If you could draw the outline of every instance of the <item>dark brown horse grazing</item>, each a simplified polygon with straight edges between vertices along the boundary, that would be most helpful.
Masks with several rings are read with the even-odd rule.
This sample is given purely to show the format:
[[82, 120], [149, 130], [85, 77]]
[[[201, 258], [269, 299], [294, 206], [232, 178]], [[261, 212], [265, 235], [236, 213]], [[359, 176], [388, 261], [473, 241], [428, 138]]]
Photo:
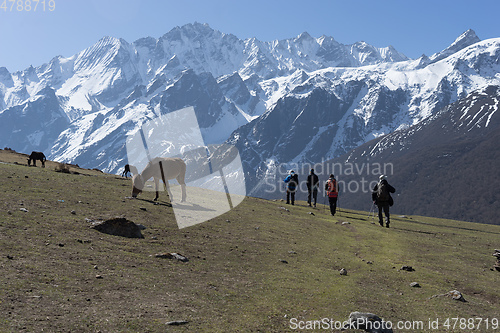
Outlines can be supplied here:
[[36, 168], [36, 160], [40, 160], [42, 164], [42, 167], [45, 167], [46, 156], [42, 153], [44, 152], [38, 152], [32, 151], [32, 152], [28, 159], [28, 166], [31, 166], [31, 161], [33, 161], [33, 164]]
[[154, 179], [156, 194], [155, 201], [158, 200], [159, 194], [158, 188], [159, 186], [159, 180], [163, 178], [163, 181], [167, 190], [170, 200], [172, 200], [172, 195], [169, 188], [168, 180], [172, 179], [176, 179], [181, 186], [182, 195], [181, 202], [186, 201], [186, 187], [185, 183], [186, 163], [180, 158], [165, 158], [157, 157], [149, 162], [141, 173], [134, 174], [132, 178], [133, 189], [132, 190], [132, 197], [136, 198], [138, 194], [142, 192], [146, 181], [153, 177]]

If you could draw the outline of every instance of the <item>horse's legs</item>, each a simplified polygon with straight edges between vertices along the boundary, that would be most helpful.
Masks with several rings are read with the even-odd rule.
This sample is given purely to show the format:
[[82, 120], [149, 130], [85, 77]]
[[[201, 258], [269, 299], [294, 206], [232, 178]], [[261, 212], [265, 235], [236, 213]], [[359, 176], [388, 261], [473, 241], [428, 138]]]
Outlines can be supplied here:
[[42, 167], [45, 168], [45, 161], [43, 160], [41, 160], [42, 164]]
[[159, 197], [159, 189], [158, 191], [159, 183], [159, 179], [155, 177], [154, 176], [154, 181], [155, 185], [156, 195], [154, 199], [154, 201], [157, 201]]
[[176, 177], [176, 179], [179, 183], [181, 186], [181, 191], [182, 195], [181, 202], [185, 202], [186, 200], [186, 191], [185, 176], [184, 174], [180, 174], [180, 175]]
[[173, 200], [173, 196], [170, 190], [169, 184], [167, 179], [165, 183], [164, 182], [169, 198], [172, 203]]

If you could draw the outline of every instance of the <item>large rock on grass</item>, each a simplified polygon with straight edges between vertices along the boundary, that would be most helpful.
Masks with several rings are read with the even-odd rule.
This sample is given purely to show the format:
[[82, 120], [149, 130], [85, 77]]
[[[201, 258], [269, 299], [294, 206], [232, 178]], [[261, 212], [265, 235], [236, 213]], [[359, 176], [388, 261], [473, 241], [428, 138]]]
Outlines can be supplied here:
[[125, 237], [130, 238], [145, 238], [142, 234], [139, 226], [133, 222], [128, 220], [125, 218], [115, 218], [104, 221], [94, 222], [92, 228], [104, 233], [112, 235]]

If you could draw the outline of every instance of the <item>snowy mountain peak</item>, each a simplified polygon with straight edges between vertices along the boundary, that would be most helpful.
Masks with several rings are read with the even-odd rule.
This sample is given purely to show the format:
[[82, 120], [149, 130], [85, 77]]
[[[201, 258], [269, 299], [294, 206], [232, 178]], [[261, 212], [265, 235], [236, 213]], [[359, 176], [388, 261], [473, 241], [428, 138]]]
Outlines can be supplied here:
[[472, 29], [470, 29], [460, 35], [451, 45], [442, 51], [431, 56], [430, 58], [432, 62], [435, 62], [443, 59], [463, 49], [476, 43], [481, 41], [481, 40]]

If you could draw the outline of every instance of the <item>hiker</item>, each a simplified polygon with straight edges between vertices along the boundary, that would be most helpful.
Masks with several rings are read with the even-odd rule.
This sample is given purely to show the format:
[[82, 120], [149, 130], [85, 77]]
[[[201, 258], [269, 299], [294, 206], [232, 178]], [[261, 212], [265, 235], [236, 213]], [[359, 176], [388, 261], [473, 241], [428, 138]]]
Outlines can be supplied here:
[[327, 195], [329, 199], [330, 211], [332, 216], [334, 216], [336, 212], [337, 201], [338, 195], [338, 185], [334, 175], [330, 173], [330, 176], [325, 185], [325, 189], [327, 193]]
[[312, 203], [311, 198], [311, 196], [314, 201], [314, 207], [316, 207], [317, 200], [317, 196], [319, 184], [319, 180], [318, 176], [314, 173], [314, 169], [310, 169], [310, 174], [307, 178], [307, 182], [308, 198], [308, 206], [311, 206]]
[[383, 226], [383, 218], [382, 211], [384, 212], [386, 219], [386, 227], [389, 228], [390, 222], [390, 218], [389, 207], [393, 205], [394, 202], [390, 194], [391, 193], [395, 193], [395, 188], [389, 184], [385, 175], [381, 175], [377, 184], [373, 189], [372, 196], [372, 200], [374, 204], [378, 206], [379, 225]]
[[[289, 204], [294, 205], [295, 199], [295, 195], [299, 181], [298, 179], [298, 175], [292, 170], [291, 170], [289, 175], [284, 179], [284, 182], [287, 183], [286, 200], [287, 198], [286, 204]], [[291, 196], [291, 200], [290, 202], [290, 198]]]

